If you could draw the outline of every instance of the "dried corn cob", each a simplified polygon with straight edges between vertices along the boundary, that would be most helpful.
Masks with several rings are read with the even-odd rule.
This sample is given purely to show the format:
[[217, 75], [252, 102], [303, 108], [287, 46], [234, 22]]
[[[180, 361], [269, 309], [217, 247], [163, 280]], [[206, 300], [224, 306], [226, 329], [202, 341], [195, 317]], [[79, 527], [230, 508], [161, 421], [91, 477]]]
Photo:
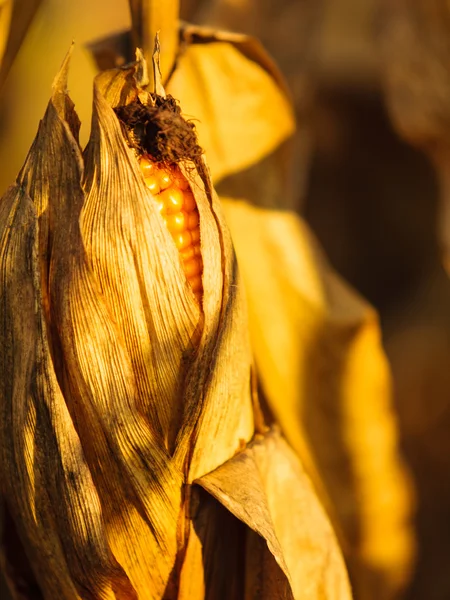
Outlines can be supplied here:
[[178, 250], [184, 272], [198, 301], [201, 302], [203, 292], [202, 277], [203, 266], [200, 243], [200, 220], [196, 202], [188, 181], [177, 164], [184, 159], [195, 161], [201, 154], [201, 150], [198, 146], [193, 124], [183, 119], [176, 101], [171, 96], [165, 97], [155, 94], [150, 94], [148, 104], [144, 104], [139, 100], [116, 110], [129, 143], [135, 150], [139, 158], [140, 169], [147, 187], [155, 198], [159, 211]]
[[202, 262], [200, 244], [199, 214], [194, 197], [187, 180], [176, 165], [166, 167], [156, 164], [149, 155], [145, 155], [140, 158], [140, 168], [148, 188], [156, 198], [158, 208], [179, 252], [185, 274], [197, 299], [201, 302], [202, 290]]

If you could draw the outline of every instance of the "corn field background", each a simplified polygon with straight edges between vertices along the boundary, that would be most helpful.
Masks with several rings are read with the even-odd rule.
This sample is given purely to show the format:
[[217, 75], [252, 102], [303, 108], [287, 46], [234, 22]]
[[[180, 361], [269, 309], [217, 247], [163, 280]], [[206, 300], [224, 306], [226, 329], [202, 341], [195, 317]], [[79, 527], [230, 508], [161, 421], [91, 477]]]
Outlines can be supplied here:
[[[450, 316], [448, 177], [450, 142], [450, 12], [445, 0], [195, 0], [180, 0], [181, 20], [217, 30], [248, 34], [260, 40], [281, 71], [270, 65], [259, 79], [254, 69], [256, 51], [240, 50], [248, 62], [239, 63], [234, 51], [218, 56], [214, 45], [201, 58], [181, 59], [168, 90], [181, 100], [182, 109], [196, 124], [217, 193], [221, 199], [246, 289], [251, 344], [265, 420], [279, 429], [299, 460], [336, 534], [355, 600], [449, 600], [450, 592]], [[123, 44], [123, 33], [131, 28], [130, 5], [124, 0], [0, 1], [0, 26], [7, 30], [12, 6], [16, 48], [5, 53], [0, 81], [0, 192], [2, 196], [20, 172], [50, 98], [52, 82], [71, 43], [75, 41], [68, 88], [82, 124], [80, 139], [83, 147], [89, 139], [93, 77], [116, 60], [110, 41]], [[311, 567], [318, 594], [294, 596], [310, 600], [351, 598], [328, 581], [324, 587]], [[202, 495], [216, 488], [213, 476], [203, 474]], [[0, 579], [0, 598], [11, 600], [5, 582]], [[299, 551], [290, 557], [288, 567], [305, 559]], [[240, 140], [240, 131], [249, 128], [248, 148]], [[319, 510], [309, 496], [312, 516]], [[8, 542], [8, 530], [3, 530], [3, 545]], [[303, 506], [306, 495], [293, 499]], [[206, 47], [206, 36], [196, 48]]]

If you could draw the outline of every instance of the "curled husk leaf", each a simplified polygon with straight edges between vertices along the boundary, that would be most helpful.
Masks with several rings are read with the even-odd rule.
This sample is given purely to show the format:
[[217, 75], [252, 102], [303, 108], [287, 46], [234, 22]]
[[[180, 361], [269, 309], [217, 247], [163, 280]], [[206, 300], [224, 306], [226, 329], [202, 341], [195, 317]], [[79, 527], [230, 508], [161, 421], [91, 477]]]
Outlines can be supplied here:
[[[251, 362], [243, 294], [234, 253], [206, 167], [182, 164], [199, 208], [203, 261], [203, 304], [197, 302], [183, 273], [177, 251], [145, 185], [133, 150], [128, 147], [113, 108], [118, 72], [105, 74], [95, 83], [91, 139], [83, 156], [78, 143], [78, 119], [66, 91], [68, 57], [54, 83], [52, 98], [21, 173], [2, 200], [0, 224], [1, 321], [0, 460], [2, 495], [32, 568], [32, 576], [46, 598], [162, 598], [184, 540], [184, 485], [227, 461], [254, 433], [250, 377]], [[141, 65], [122, 71], [122, 103], [140, 93], [134, 77]]]
[[[298, 458], [276, 428], [263, 435], [258, 435], [246, 449], [219, 468], [196, 481], [197, 485], [208, 492], [210, 497], [200, 492], [192, 521], [192, 529], [180, 586], [182, 599], [196, 600], [204, 596], [189, 576], [190, 568], [199, 562], [199, 553], [202, 548], [206, 557], [204, 564], [205, 575], [203, 581], [214, 580], [213, 562], [210, 558], [224, 545], [236, 548], [231, 557], [245, 556], [244, 565], [234, 578], [231, 566], [222, 581], [216, 577], [213, 598], [257, 598], [261, 600], [301, 599], [306, 600], [350, 600], [352, 596], [343, 559], [332, 527]], [[222, 515], [221, 527], [212, 532], [206, 517], [211, 512]], [[229, 511], [228, 516], [223, 508]]]

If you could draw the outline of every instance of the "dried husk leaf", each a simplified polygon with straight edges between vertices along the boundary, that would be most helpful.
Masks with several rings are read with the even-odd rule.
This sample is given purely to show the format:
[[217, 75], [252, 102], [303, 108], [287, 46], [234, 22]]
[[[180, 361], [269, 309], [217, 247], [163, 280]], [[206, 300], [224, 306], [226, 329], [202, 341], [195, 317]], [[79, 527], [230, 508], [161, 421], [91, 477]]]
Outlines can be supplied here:
[[[196, 167], [187, 163], [183, 167], [195, 197], [200, 216], [201, 244], [204, 267], [203, 278], [204, 296], [200, 337], [198, 331], [191, 330], [191, 338], [196, 337], [195, 356], [191, 362], [184, 356], [186, 368], [178, 407], [182, 406], [181, 426], [176, 440], [174, 459], [181, 468], [190, 453], [189, 481], [215, 468], [230, 457], [239, 448], [240, 440], [249, 440], [253, 433], [253, 418], [250, 391], [251, 355], [246, 325], [246, 311], [242, 287], [232, 243], [221, 213], [219, 202], [210, 182], [207, 168], [203, 163]], [[97, 82], [111, 106], [115, 107], [133, 99], [133, 85], [130, 81], [133, 70], [112, 70], [99, 75]], [[186, 308], [175, 298], [171, 298], [169, 304], [176, 313], [177, 326], [185, 317]], [[129, 155], [130, 164], [137, 170], [137, 162], [122, 140], [122, 145]], [[172, 279], [177, 282], [186, 282], [182, 273], [177, 273]], [[161, 227], [156, 209], [152, 209], [155, 221]], [[209, 440], [212, 434], [217, 443], [211, 449]], [[168, 239], [166, 244], [173, 253], [175, 249]], [[180, 268], [177, 259], [173, 256], [172, 261]], [[230, 424], [226, 427], [222, 426], [224, 419]], [[163, 227], [162, 233], [169, 237]], [[139, 92], [134, 88], [134, 97]], [[196, 313], [197, 324], [200, 316]], [[230, 370], [231, 359], [233, 366]]]
[[[111, 319], [111, 309], [102, 302], [98, 281], [94, 281], [83, 251], [77, 218], [83, 198], [81, 186], [81, 154], [67, 122], [76, 120], [64, 114], [66, 62], [62, 74], [55, 84], [54, 96], [21, 175], [22, 183], [30, 192], [40, 219], [40, 256], [50, 257], [48, 268], [49, 277], [43, 289], [51, 288], [49, 300], [43, 292], [43, 300], [51, 313], [54, 360], [63, 389], [65, 402], [76, 427], [92, 477], [102, 502], [102, 518], [107, 521], [102, 536], [103, 544], [110, 547], [132, 581], [133, 588], [123, 573], [130, 595], [150, 588], [151, 597], [161, 597], [176, 554], [176, 530], [180, 501], [181, 475], [168, 467], [168, 459], [154, 442], [152, 447], [149, 426], [139, 414], [132, 411], [136, 385], [130, 358], [122, 348], [120, 331]], [[46, 247], [45, 238], [49, 238], [49, 221], [52, 222], [52, 247]], [[137, 544], [130, 549], [128, 541], [134, 530]], [[53, 161], [56, 156], [61, 161], [56, 174]], [[58, 502], [53, 498], [52, 509], [56, 510]], [[52, 573], [53, 579], [58, 580], [58, 574]], [[65, 590], [67, 584], [60, 582]], [[142, 515], [143, 506], [147, 514]], [[66, 590], [67, 597], [73, 596]]]
[[[206, 586], [206, 598], [305, 599], [351, 599], [351, 593], [343, 560], [332, 528], [298, 459], [276, 430], [258, 437], [242, 452], [220, 467], [195, 482], [207, 491], [231, 513], [249, 528], [244, 531], [226, 517], [216, 523], [216, 531], [206, 527], [205, 513], [221, 514], [215, 503], [201, 495], [193, 521], [185, 565], [186, 577], [182, 581], [189, 593], [180, 597], [201, 598], [202, 594], [196, 595], [189, 580], [189, 565], [197, 560], [200, 548], [206, 556], [224, 533], [223, 524], [227, 527], [229, 539], [234, 554], [245, 551], [245, 572], [236, 577], [235, 566], [231, 561], [223, 565], [221, 574], [208, 572], [216, 566], [206, 560], [204, 580], [214, 586], [221, 577], [229, 583], [228, 595], [221, 595], [219, 587], [211, 589]], [[243, 589], [239, 590], [235, 579], [239, 579]]]
[[184, 113], [196, 119], [199, 141], [206, 152], [214, 183], [250, 167], [274, 151], [294, 133], [295, 125], [292, 108], [279, 72], [257, 41], [247, 36], [235, 34], [223, 34], [206, 29], [187, 27], [182, 34], [188, 45], [179, 56], [175, 70], [168, 84], [168, 91], [182, 102]]
[[[11, 413], [10, 404], [24, 402], [20, 392], [36, 385], [35, 374], [42, 366], [41, 354], [27, 355], [34, 346], [10, 331], [27, 323], [31, 336], [45, 336], [45, 363], [53, 377], [51, 394], [44, 388], [35, 415], [44, 410], [50, 421], [61, 411], [67, 421], [63, 434], [42, 426], [36, 443], [33, 420], [22, 458], [11, 460], [18, 432], [28, 431], [21, 419], [13, 428], [8, 418], [9, 433], [2, 438], [2, 479], [10, 483], [3, 492], [9, 508], [21, 497], [19, 508], [11, 512], [44, 596], [75, 598], [79, 588], [88, 590], [92, 597], [163, 598], [184, 543], [184, 483], [204, 474], [229, 459], [254, 432], [250, 383], [251, 359], [243, 293], [232, 245], [204, 163], [182, 165], [197, 201], [200, 217], [204, 297], [201, 310], [183, 273], [177, 251], [140, 173], [136, 156], [126, 144], [120, 124], [109, 102], [105, 73], [95, 87], [91, 140], [83, 158], [77, 139], [79, 123], [67, 93], [68, 57], [54, 84], [53, 96], [16, 186], [3, 201], [1, 227], [5, 242], [2, 291], [4, 349], [1, 356], [4, 383], [0, 404], [7, 415]], [[26, 198], [34, 216], [32, 233], [29, 218], [21, 229], [33, 237], [35, 261], [30, 268], [27, 252], [15, 252], [16, 238], [10, 222], [15, 215], [17, 196]], [[45, 478], [23, 488], [23, 479], [11, 470], [29, 464], [31, 454], [35, 470], [53, 473], [52, 487], [58, 489], [66, 479], [73, 484], [64, 495], [49, 495]], [[20, 290], [27, 276], [34, 284], [29, 323], [22, 318]], [[139, 64], [124, 72], [122, 99], [140, 93], [133, 78], [140, 68]], [[45, 513], [31, 528], [29, 523], [41, 494], [46, 495]], [[93, 543], [88, 545], [79, 531], [66, 531], [73, 521]], [[71, 439], [70, 465], [63, 451]], [[52, 564], [45, 570], [48, 552], [52, 552]], [[32, 306], [39, 306], [38, 328]], [[16, 360], [26, 371], [16, 373]], [[117, 72], [112, 72], [110, 81], [117, 81]], [[83, 562], [91, 565], [83, 575]], [[11, 251], [16, 262], [9, 266]]]
[[191, 498], [189, 513], [189, 535], [187, 548], [180, 574], [177, 600], [240, 600], [244, 597], [245, 567], [247, 558], [245, 554], [246, 540], [248, 535], [246, 526], [232, 515], [229, 511], [206, 492], [197, 486], [192, 486], [190, 490]]
[[[97, 90], [94, 99], [94, 110], [91, 140], [86, 153], [86, 198], [80, 217], [81, 233], [90, 265], [101, 286], [101, 291], [111, 308], [113, 318], [123, 336], [138, 388], [138, 411], [146, 416], [157, 436], [167, 445], [174, 407], [173, 399], [179, 392], [184, 376], [181, 366], [182, 361], [189, 362], [189, 356], [195, 349], [193, 343], [200, 317], [200, 308], [190, 291], [178, 258], [177, 251], [150, 195], [142, 184], [137, 161], [132, 151], [127, 147], [117, 117]], [[167, 293], [161, 298], [161, 287]]]
[[332, 519], [343, 546], [358, 598], [392, 598], [408, 577], [414, 551], [411, 523], [412, 500], [404, 469], [398, 455], [398, 435], [391, 402], [390, 379], [386, 361], [380, 346], [380, 337], [376, 313], [349, 289], [331, 270], [302, 221], [292, 214], [256, 209], [243, 202], [223, 202], [236, 248], [247, 291], [252, 342], [258, 373], [267, 402], [287, 438], [304, 462]]
[[[33, 566], [34, 575], [46, 597], [81, 598], [83, 589], [87, 587], [95, 597], [114, 598], [113, 588], [120, 595], [133, 594], [128, 579], [105, 543], [104, 526], [99, 499], [86, 463], [78, 436], [66, 406], [53, 368], [41, 298], [37, 217], [34, 205], [23, 189], [15, 185], [2, 200], [0, 215], [2, 226], [0, 263], [2, 276], [1, 316], [3, 325], [0, 332], [2, 346], [1, 363], [2, 383], [1, 398], [1, 491], [15, 520]], [[14, 377], [5, 376], [11, 373], [11, 365], [15, 365]]]

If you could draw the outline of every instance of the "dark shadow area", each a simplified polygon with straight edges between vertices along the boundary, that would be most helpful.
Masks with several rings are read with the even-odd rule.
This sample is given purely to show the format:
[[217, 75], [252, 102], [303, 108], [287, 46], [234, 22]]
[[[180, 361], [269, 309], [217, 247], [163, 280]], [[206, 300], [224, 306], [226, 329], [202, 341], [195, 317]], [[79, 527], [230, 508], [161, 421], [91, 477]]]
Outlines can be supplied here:
[[201, 550], [204, 572], [205, 600], [242, 600], [245, 596], [245, 578], [246, 526], [236, 518], [217, 501], [205, 491], [197, 486], [193, 487], [193, 502], [195, 512], [192, 520], [193, 526], [202, 546]]
[[[379, 310], [385, 345], [393, 376], [395, 409], [397, 413], [402, 451], [410, 470], [417, 497], [416, 531], [419, 555], [411, 585], [403, 600], [448, 600], [450, 596], [450, 462], [450, 407], [448, 391], [450, 387], [450, 280], [441, 265], [437, 234], [439, 211], [438, 187], [434, 170], [423, 155], [400, 140], [392, 128], [380, 94], [376, 89], [360, 89], [342, 86], [319, 89], [312, 113], [311, 124], [314, 146], [303, 214], [314, 230], [334, 267]], [[319, 440], [311, 440], [320, 462], [332, 460]], [[308, 432], [316, 430], [307, 413], [304, 417]], [[319, 336], [314, 354], [324, 356]], [[335, 413], [326, 416], [339, 422], [338, 399]], [[339, 449], [340, 439], [332, 439], [328, 445]], [[352, 489], [351, 472], [345, 485]], [[309, 390], [316, 405], [321, 401]], [[342, 466], [336, 465], [337, 472], [342, 473]]]
[[[14, 582], [14, 587], [17, 598], [25, 598], [31, 600], [43, 600], [43, 597], [32, 570], [21, 541], [11, 514], [5, 504], [3, 511], [3, 526], [1, 544], [4, 563], [5, 573], [9, 581]], [[6, 582], [0, 573], [0, 598], [3, 600], [8, 600], [11, 598]]]
[[315, 232], [335, 268], [383, 314], [394, 304], [410, 294], [433, 263], [439, 261], [436, 234], [438, 188], [433, 170], [424, 156], [399, 139], [393, 130], [382, 102], [381, 94], [377, 90], [343, 87], [318, 89], [310, 119], [313, 148], [303, 214]]

